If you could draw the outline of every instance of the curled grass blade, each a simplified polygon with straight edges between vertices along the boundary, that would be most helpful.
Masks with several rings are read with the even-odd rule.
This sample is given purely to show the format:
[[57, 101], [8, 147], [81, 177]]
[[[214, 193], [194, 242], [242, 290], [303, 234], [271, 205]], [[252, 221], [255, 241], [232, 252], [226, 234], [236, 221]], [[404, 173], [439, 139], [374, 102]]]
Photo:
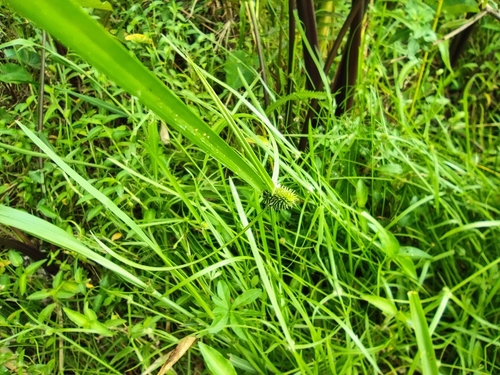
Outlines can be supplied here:
[[495, 220], [497, 221], [483, 221], [472, 223], [467, 224], [453, 229], [444, 234], [440, 239], [441, 240], [458, 233], [471, 230], [473, 229], [484, 228], [500, 227], [500, 220]]

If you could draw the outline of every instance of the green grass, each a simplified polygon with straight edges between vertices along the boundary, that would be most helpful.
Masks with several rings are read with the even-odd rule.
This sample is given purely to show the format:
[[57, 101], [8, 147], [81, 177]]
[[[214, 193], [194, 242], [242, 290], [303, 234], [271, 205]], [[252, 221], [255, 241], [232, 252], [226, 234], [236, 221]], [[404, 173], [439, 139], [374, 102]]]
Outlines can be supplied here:
[[[248, 165], [259, 166], [255, 175], [293, 189], [300, 199], [294, 208], [277, 212], [261, 204], [261, 193], [243, 174], [226, 169], [210, 153], [175, 130], [169, 122], [170, 143], [164, 144], [160, 136], [161, 117], [75, 54], [61, 56], [49, 47], [44, 132], [36, 136], [37, 88], [35, 83], [13, 84], [1, 88], [0, 151], [0, 237], [14, 237], [13, 226], [44, 242], [41, 248], [63, 255], [59, 273], [53, 277], [42, 272], [43, 265], [22, 259], [18, 253], [2, 248], [0, 255], [0, 373], [59, 374], [128, 374], [157, 373], [181, 339], [195, 335], [202, 344], [193, 344], [168, 373], [185, 374], [233, 373], [244, 374], [493, 374], [499, 372], [499, 280], [500, 173], [498, 96], [493, 77], [499, 77], [494, 54], [500, 44], [497, 21], [484, 19], [459, 68], [440, 71], [440, 52], [422, 39], [415, 41], [430, 51], [426, 67], [405, 57], [412, 51], [407, 40], [399, 36], [404, 28], [401, 20], [413, 14], [410, 8], [381, 2], [371, 11], [362, 53], [362, 81], [358, 84], [354, 111], [337, 119], [332, 95], [301, 92], [304, 82], [298, 45], [294, 80], [298, 93], [285, 98], [284, 68], [275, 64], [279, 29], [271, 27], [275, 3], [261, 3], [259, 23], [267, 61], [271, 106], [264, 111], [262, 90], [257, 75], [241, 70], [246, 83], [228, 79], [235, 51], [245, 51], [247, 65], [256, 69], [248, 13], [236, 4], [225, 10], [248, 18], [232, 18], [202, 1], [191, 8], [175, 2], [146, 2], [142, 7], [123, 1], [112, 13], [108, 28]], [[36, 83], [37, 66], [28, 64], [19, 51], [39, 52], [39, 31], [2, 5], [2, 51], [13, 49]], [[310, 148], [299, 157], [294, 145], [301, 135], [284, 133], [283, 120], [288, 100], [295, 103], [298, 130], [310, 96], [319, 98], [323, 129], [309, 132]], [[150, 35], [152, 44], [124, 42], [125, 33]], [[443, 36], [454, 16], [444, 15], [436, 32]], [[415, 19], [414, 29], [430, 29], [434, 19]], [[423, 80], [413, 114], [411, 102], [422, 70]], [[81, 81], [79, 89], [70, 83], [75, 76]], [[227, 34], [212, 35], [211, 29], [226, 30]]]

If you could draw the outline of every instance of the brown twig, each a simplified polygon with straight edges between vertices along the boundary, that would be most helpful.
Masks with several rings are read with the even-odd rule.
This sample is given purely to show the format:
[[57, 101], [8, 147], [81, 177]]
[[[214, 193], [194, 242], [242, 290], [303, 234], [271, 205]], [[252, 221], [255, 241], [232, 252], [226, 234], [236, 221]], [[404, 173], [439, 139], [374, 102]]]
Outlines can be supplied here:
[[[293, 83], [292, 76], [294, 59], [295, 41], [295, 28], [296, 28], [294, 11], [295, 9], [295, 0], [289, 0], [288, 2], [289, 24], [289, 28], [288, 32], [289, 36], [288, 50], [287, 73], [287, 79], [286, 96], [291, 95], [293, 88]], [[288, 100], [286, 105], [285, 126], [286, 129], [289, 130], [292, 122], [293, 110], [293, 100]]]
[[331, 91], [336, 97], [337, 107], [335, 112], [335, 116], [339, 116], [352, 108], [354, 96], [352, 90], [357, 81], [359, 54], [359, 49], [361, 45], [362, 23], [365, 11], [365, 0], [353, 0], [352, 5], [353, 9], [358, 4], [357, 10], [354, 15], [350, 28], [349, 36], [343, 54], [341, 62], [331, 86]]
[[[346, 96], [348, 99], [347, 107], [352, 104], [352, 96], [348, 96], [348, 86], [354, 84], [356, 80], [357, 70], [354, 72], [350, 70], [350, 76], [348, 80], [341, 81], [339, 77], [345, 76], [347, 67], [343, 66], [348, 63], [351, 52], [356, 49], [356, 45], [352, 45], [354, 38], [359, 37], [358, 48], [361, 36], [361, 24], [364, 13], [364, 0], [354, 0], [350, 12], [339, 33], [332, 47], [329, 52], [324, 68], [325, 75], [327, 75], [334, 60], [337, 56], [342, 41], [348, 29], [351, 29], [351, 35], [347, 43], [352, 48], [346, 48], [343, 58], [340, 64], [335, 77], [332, 83], [332, 92], [335, 93], [342, 87], [346, 87], [341, 94], [344, 97], [337, 101], [344, 103]], [[303, 124], [302, 134], [305, 135], [308, 133], [309, 122], [313, 128], [317, 127], [317, 120], [314, 119], [317, 110], [318, 100], [314, 98], [310, 104], [309, 108]], [[302, 137], [298, 149], [304, 151], [307, 147], [308, 141], [307, 137]], [[317, 89], [322, 91], [323, 87], [323, 83], [321, 80]], [[343, 106], [339, 104], [338, 108]]]
[[[306, 85], [306, 90], [316, 90], [321, 81], [320, 69], [317, 63], [320, 59], [319, 48], [319, 44], [316, 23], [314, 4], [313, 0], [301, 0], [296, 3], [298, 15], [300, 20], [303, 24], [305, 36], [307, 40], [303, 40], [303, 53], [307, 76]], [[309, 48], [306, 47], [308, 43]]]
[[[45, 49], [46, 43], [46, 33], [44, 29], [42, 32], [42, 38], [41, 61], [41, 66], [39, 80], [39, 87], [38, 110], [38, 124], [37, 129], [40, 135], [43, 131], [44, 109], [43, 105], [44, 101], [44, 95], [45, 75], [46, 53]], [[39, 159], [39, 164], [40, 170], [44, 169], [43, 168], [43, 159], [41, 156]], [[42, 176], [42, 190], [43, 188], [43, 172], [41, 171]]]
[[[41, 252], [38, 248], [32, 245], [27, 244], [17, 240], [5, 238], [0, 238], [0, 247], [4, 247], [7, 249], [11, 249], [16, 250], [35, 261], [38, 261], [46, 259], [45, 254]], [[57, 265], [53, 264], [49, 265], [45, 264], [43, 266], [46, 271], [51, 274], [54, 275], [58, 273], [59, 269]]]

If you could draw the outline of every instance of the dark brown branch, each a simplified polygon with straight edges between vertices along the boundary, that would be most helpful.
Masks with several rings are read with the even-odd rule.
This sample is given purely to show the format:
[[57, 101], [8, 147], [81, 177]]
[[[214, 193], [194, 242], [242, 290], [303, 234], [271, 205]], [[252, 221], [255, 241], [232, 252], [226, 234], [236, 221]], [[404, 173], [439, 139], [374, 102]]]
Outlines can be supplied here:
[[[295, 9], [295, 0], [288, 0], [289, 28], [288, 32], [289, 36], [288, 52], [287, 73], [287, 79], [286, 96], [290, 95], [293, 89], [293, 84], [292, 75], [294, 59], [295, 35], [295, 26], [296, 28], [294, 11]], [[287, 130], [290, 130], [293, 114], [293, 101], [288, 99], [286, 109], [285, 126]]]
[[352, 108], [354, 95], [353, 90], [357, 80], [359, 53], [361, 42], [362, 22], [365, 10], [364, 0], [353, 0], [353, 8], [358, 3], [362, 3], [361, 7], [356, 13], [350, 28], [349, 36], [346, 47], [343, 53], [341, 62], [331, 86], [331, 92], [336, 95], [337, 108], [335, 113], [336, 117], [341, 115]]
[[[20, 252], [24, 255], [30, 257], [32, 260], [37, 261], [43, 260], [47, 258], [47, 256], [37, 248], [31, 245], [26, 244], [20, 241], [14, 240], [15, 239], [0, 238], [0, 247], [4, 247], [8, 249], [16, 250]], [[47, 265], [46, 262], [43, 266], [46, 271], [53, 275], [57, 274], [59, 272], [59, 268], [56, 264]]]
[[331, 49], [328, 54], [325, 64], [324, 69], [324, 73], [327, 75], [335, 58], [337, 57], [340, 46], [344, 37], [351, 26], [360, 9], [363, 4], [363, 1], [356, 1], [353, 5], [350, 12], [339, 33]]
[[[317, 63], [320, 59], [319, 50], [319, 46], [315, 15], [314, 2], [311, 0], [301, 0], [296, 3], [299, 18], [303, 25], [305, 34], [307, 41], [303, 41], [303, 53], [307, 76], [306, 86], [306, 90], [316, 90], [321, 81], [320, 69]], [[310, 48], [307, 48], [307, 42]]]
[[[459, 58], [462, 53], [467, 45], [467, 42], [474, 29], [475, 29], [476, 23], [470, 24], [470, 26], [463, 30], [457, 35], [453, 39], [449, 47], [450, 63], [452, 67], [456, 67]], [[476, 15], [472, 13], [468, 13], [466, 17], [467, 19], [471, 18]]]
[[[362, 1], [357, 1], [352, 7], [350, 12], [339, 33], [329, 53], [324, 67], [324, 71], [325, 75], [327, 75], [334, 60], [338, 54], [339, 49], [342, 41], [345, 35], [350, 27], [358, 12], [362, 4]], [[307, 134], [308, 130], [308, 125], [310, 121], [313, 128], [317, 127], [317, 119], [314, 115], [317, 109], [318, 99], [313, 99], [310, 104], [310, 106], [304, 122], [302, 134]], [[307, 142], [307, 138], [303, 137], [299, 149], [305, 150]], [[319, 90], [323, 90], [323, 84], [321, 81], [320, 84]]]

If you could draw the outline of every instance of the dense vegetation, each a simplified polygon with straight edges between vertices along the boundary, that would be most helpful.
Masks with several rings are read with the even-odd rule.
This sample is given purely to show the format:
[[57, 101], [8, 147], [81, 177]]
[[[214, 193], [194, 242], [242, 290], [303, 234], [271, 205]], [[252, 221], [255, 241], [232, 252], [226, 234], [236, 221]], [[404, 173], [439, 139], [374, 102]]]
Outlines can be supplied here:
[[[368, 5], [360, 29], [362, 34], [352, 105], [342, 112], [330, 85], [349, 45], [344, 41], [320, 90], [310, 80], [304, 29], [297, 27], [290, 57], [287, 2], [150, 1], [136, 2], [124, 0], [84, 9], [188, 106], [194, 122], [200, 119], [225, 141], [218, 152], [210, 142], [175, 120], [175, 113], [164, 117], [162, 103], [154, 107], [102, 73], [110, 63], [108, 75], [126, 65], [126, 60], [91, 63], [48, 36], [45, 57], [42, 53], [42, 31], [6, 5], [0, 5], [0, 207], [0, 373], [39, 374], [301, 374], [500, 374], [500, 279], [498, 269], [500, 261], [500, 112], [499, 95], [500, 23], [488, 13], [476, 21], [472, 33], [455, 47], [446, 36], [479, 12], [471, 1], [450, 1], [432, 6], [420, 1], [378, 1]], [[325, 1], [317, 13], [321, 52], [315, 63], [320, 66], [350, 10], [350, 4], [336, 4], [332, 18]], [[23, 242], [35, 255], [24, 258], [17, 241]], [[316, 126], [302, 126], [312, 111]], [[39, 83], [43, 63], [46, 82]], [[38, 112], [43, 88], [42, 116]], [[176, 357], [168, 354], [179, 345]]]

